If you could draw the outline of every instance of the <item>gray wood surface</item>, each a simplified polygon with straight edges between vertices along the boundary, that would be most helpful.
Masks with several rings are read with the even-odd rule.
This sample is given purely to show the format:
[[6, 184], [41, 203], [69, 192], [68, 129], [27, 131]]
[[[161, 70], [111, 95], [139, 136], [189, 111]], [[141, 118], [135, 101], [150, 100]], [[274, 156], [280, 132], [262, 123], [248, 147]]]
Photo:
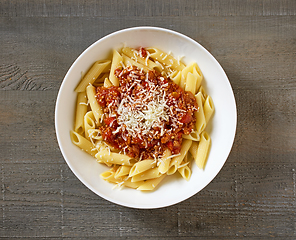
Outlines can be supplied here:
[[[157, 1], [116, 0], [88, 1], [77, 0], [73, 1], [0, 0], [0, 189], [0, 239], [26, 239], [38, 238], [61, 239], [65, 238], [82, 239], [116, 239], [122, 237], [126, 239], [232, 239], [240, 238], [255, 239], [296, 239], [296, 233], [296, 106], [296, 0], [265, 0], [177, 1], [173, 0]], [[54, 107], [59, 87], [69, 67], [81, 52], [98, 39], [114, 31], [133, 26], [158, 26], [178, 31], [196, 40], [212, 53], [227, 73], [235, 94], [238, 110], [237, 134], [231, 154], [218, 176], [202, 191], [184, 202], [166, 208], [151, 210], [130, 209], [113, 204], [99, 197], [85, 187], [74, 175], [66, 164], [60, 152], [56, 139], [54, 125]]]

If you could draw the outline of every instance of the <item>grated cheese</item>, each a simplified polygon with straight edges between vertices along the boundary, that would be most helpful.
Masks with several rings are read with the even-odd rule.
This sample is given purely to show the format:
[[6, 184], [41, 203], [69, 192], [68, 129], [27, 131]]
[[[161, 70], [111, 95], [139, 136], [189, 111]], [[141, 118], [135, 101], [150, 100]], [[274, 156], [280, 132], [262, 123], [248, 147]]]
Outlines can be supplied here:
[[88, 103], [81, 102], [78, 104], [83, 105], [89, 106], [88, 105]]
[[[144, 89], [137, 94], [137, 96], [131, 96], [128, 94], [124, 94], [120, 103], [117, 110], [118, 115], [117, 120], [119, 126], [113, 133], [119, 132], [123, 125], [128, 132], [133, 136], [137, 136], [141, 138], [140, 133], [146, 135], [153, 129], [157, 127], [161, 129], [161, 137], [164, 133], [164, 123], [168, 121], [171, 118], [175, 118], [171, 109], [167, 104], [166, 93], [165, 88], [169, 84], [165, 84], [162, 86], [158, 86], [150, 81], [147, 73], [145, 81], [149, 84], [150, 90]], [[128, 92], [136, 84], [134, 83], [128, 88]], [[138, 97], [140, 96], [144, 98]]]

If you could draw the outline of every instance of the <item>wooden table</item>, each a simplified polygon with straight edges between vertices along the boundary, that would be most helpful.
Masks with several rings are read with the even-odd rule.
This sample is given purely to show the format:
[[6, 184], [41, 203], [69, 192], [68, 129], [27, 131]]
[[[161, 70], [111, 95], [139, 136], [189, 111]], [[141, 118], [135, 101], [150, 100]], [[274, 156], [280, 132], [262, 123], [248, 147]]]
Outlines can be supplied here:
[[[1, 188], [0, 197], [0, 239], [39, 238], [62, 239], [66, 238], [81, 239], [116, 239], [120, 237], [127, 239], [229, 239], [245, 237], [249, 239], [296, 239], [296, 233], [296, 171], [296, 66], [296, 0], [265, 0], [177, 1], [173, 0], [157, 1], [114, 0], [92, 1], [77, 0], [73, 1], [36, 1], [0, 0], [0, 153], [1, 168], [0, 175]], [[176, 205], [165, 208], [152, 210], [137, 210], [116, 205], [101, 198], [85, 187], [73, 174], [62, 157], [56, 138], [54, 124], [55, 102], [60, 85], [69, 67], [84, 49], [100, 38], [119, 29], [144, 25], [165, 27], [184, 34], [196, 40], [212, 53], [225, 70], [233, 88], [237, 103], [238, 113], [237, 133], [231, 154], [218, 176], [203, 190], [189, 199]]]

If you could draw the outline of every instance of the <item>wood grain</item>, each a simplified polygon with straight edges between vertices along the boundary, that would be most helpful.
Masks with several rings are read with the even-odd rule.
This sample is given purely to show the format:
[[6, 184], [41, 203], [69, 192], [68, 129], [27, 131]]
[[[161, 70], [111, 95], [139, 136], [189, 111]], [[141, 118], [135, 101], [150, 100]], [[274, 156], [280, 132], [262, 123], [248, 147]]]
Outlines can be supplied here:
[[[56, 140], [54, 124], [54, 112], [56, 92], [48, 91], [1, 91], [0, 96], [1, 106], [0, 104], [1, 118], [1, 124], [0, 129], [1, 133], [0, 140], [0, 147], [2, 155], [1, 160], [2, 163], [41, 163], [45, 164], [54, 162], [56, 163], [58, 158], [61, 156]], [[59, 163], [64, 162], [60, 158]]]
[[239, 0], [217, 1], [212, 1], [202, 0], [198, 1], [186, 0], [182, 1], [176, 0], [169, 0], [160, 2], [156, 0], [143, 0], [145, 1], [130, 0], [118, 1], [120, 0], [98, 1], [91, 0], [87, 1], [81, 0], [68, 1], [58, 1], [54, 0], [48, 1], [38, 1], [34, 0], [28, 1], [23, 1], [12, 0], [1, 2], [2, 7], [0, 11], [1, 15], [9, 17], [25, 16], [28, 17], [37, 16], [48, 17], [52, 16], [57, 17], [94, 17], [98, 16], [103, 17], [118, 17], [135, 16], [139, 17], [148, 16], [164, 16], [162, 17], [173, 16], [179, 17], [188, 16], [271, 16], [296, 15], [296, 3], [292, 0], [279, 1], [275, 0]]
[[[296, 235], [296, 164], [296, 66], [296, 0], [225, 0], [221, 1], [193, 0], [138, 1], [132, 0], [72, 1], [0, 0], [0, 165], [0, 239], [120, 239], [272, 239], [295, 239]], [[149, 210], [130, 209], [113, 204], [97, 196], [83, 185], [71, 171], [63, 159], [56, 140], [54, 124], [54, 113], [56, 97], [63, 78], [74, 60], [92, 43], [111, 32], [128, 27], [144, 25], [157, 26], [178, 31], [196, 40], [212, 53], [222, 66], [227, 74], [234, 91], [238, 112], [237, 132], [233, 148], [225, 165], [215, 179], [199, 193], [180, 203], [166, 208]]]
[[[168, 17], [169, 25], [164, 26], [188, 35], [200, 43], [214, 55], [226, 72], [234, 89], [282, 88], [295, 89], [295, 64], [291, 64], [296, 56], [295, 25], [289, 23], [295, 21], [296, 16], [277, 16], [275, 17], [256, 17], [256, 21], [248, 17], [194, 17], [182, 17], [180, 21], [173, 17]], [[106, 19], [100, 18], [63, 18], [18, 17], [14, 18], [0, 18], [2, 22], [2, 39], [3, 43], [0, 47], [3, 58], [0, 59], [0, 89], [7, 90], [58, 90], [64, 76], [72, 63], [86, 48], [105, 34], [127, 27], [134, 26], [135, 20], [130, 17], [126, 17], [124, 22], [113, 24], [113, 22], [117, 22], [116, 17]], [[161, 17], [141, 18], [137, 21], [137, 25], [151, 25], [159, 26], [163, 21]], [[18, 53], [12, 55], [12, 49]], [[186, 24], [186, 28], [181, 27]]]

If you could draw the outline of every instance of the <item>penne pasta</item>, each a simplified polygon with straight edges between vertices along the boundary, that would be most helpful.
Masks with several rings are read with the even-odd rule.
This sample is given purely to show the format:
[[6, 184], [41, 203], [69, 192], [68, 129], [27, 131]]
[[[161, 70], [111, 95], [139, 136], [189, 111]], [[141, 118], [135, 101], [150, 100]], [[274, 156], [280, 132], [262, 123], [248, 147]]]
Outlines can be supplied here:
[[192, 173], [190, 166], [191, 164], [191, 159], [189, 159], [189, 157], [190, 153], [188, 152], [180, 165], [177, 170], [178, 170], [179, 173], [185, 180], [189, 181], [190, 178]]
[[152, 70], [157, 67], [157, 64], [149, 59], [149, 55], [148, 54], [145, 58], [140, 56], [139, 52], [134, 49], [128, 47], [124, 47], [122, 50], [122, 53], [126, 55], [128, 57], [134, 61], [146, 66], [147, 67]]
[[124, 186], [135, 189], [139, 188], [139, 187], [145, 183], [145, 181], [131, 182], [131, 178], [129, 178], [125, 180], [122, 184], [122, 186]]
[[183, 134], [182, 136], [184, 139], [188, 139], [194, 141], [199, 141], [200, 139], [200, 137], [197, 131], [195, 130], [194, 130], [189, 134], [187, 135]]
[[148, 160], [143, 160], [138, 162], [134, 164], [129, 173], [129, 177], [132, 177], [145, 171], [153, 168], [156, 166], [156, 162], [155, 160], [147, 159]]
[[147, 66], [139, 62], [137, 62], [134, 60], [123, 54], [122, 53], [123, 63], [126, 66], [135, 66], [146, 71], [153, 70], [151, 69]]
[[121, 165], [130, 166], [134, 165], [137, 161], [129, 156], [117, 153], [110, 152], [107, 150], [103, 150], [95, 154], [95, 156], [100, 162], [112, 164], [116, 164]]
[[194, 96], [196, 92], [197, 78], [193, 73], [189, 72], [187, 75], [185, 82], [185, 91], [189, 91], [193, 93]]
[[113, 85], [109, 79], [107, 78], [105, 78], [104, 83], [104, 87], [108, 88], [109, 87], [113, 86]]
[[197, 150], [194, 152], [192, 149], [192, 154], [195, 160], [196, 164], [200, 169], [204, 169], [206, 164], [207, 157], [209, 152], [211, 141], [210, 137], [207, 132], [203, 131], [201, 135], [201, 139], [198, 145], [197, 146]]
[[102, 172], [104, 173], [100, 174], [100, 177], [106, 181], [110, 182], [111, 183], [119, 185], [117, 186], [122, 186], [126, 180], [126, 178], [124, 177], [115, 178], [115, 174], [114, 172], [109, 170], [110, 171]]
[[92, 111], [87, 112], [84, 116], [84, 120], [85, 134], [85, 138], [89, 140], [90, 140], [90, 136], [91, 136], [93, 132], [92, 130], [94, 130], [96, 126], [95, 121], [95, 119]]
[[188, 181], [189, 181], [191, 176], [192, 172], [189, 166], [185, 165], [187, 166], [183, 166], [180, 168], [178, 168], [178, 171], [183, 178]]
[[92, 129], [92, 128], [88, 130], [88, 137], [89, 135], [90, 139], [95, 140], [99, 140], [101, 142], [103, 139], [101, 133], [98, 129]]
[[109, 72], [110, 71], [106, 72], [101, 73], [101, 74], [98, 78], [94, 83], [93, 85], [96, 83], [103, 83], [106, 77], [107, 79], [109, 76]]
[[163, 174], [167, 172], [169, 168], [171, 160], [171, 155], [172, 155], [170, 150], [168, 149], [167, 148], [164, 152], [163, 156], [159, 159], [159, 167], [158, 165], [159, 172]]
[[184, 64], [179, 61], [171, 55], [162, 51], [157, 48], [146, 48], [146, 49], [149, 53], [149, 57], [153, 59], [166, 66], [167, 66], [173, 70], [181, 70], [185, 67]]
[[111, 63], [110, 60], [105, 60], [107, 61], [98, 61], [93, 64], [93, 65], [82, 79], [78, 85], [75, 90], [77, 92], [84, 92], [86, 88], [89, 84], [93, 84], [95, 81], [99, 76], [110, 64]]
[[127, 176], [128, 176], [129, 172], [130, 172], [131, 166], [125, 166], [123, 165], [119, 167], [116, 171], [114, 176], [116, 179], [120, 177]]
[[175, 72], [171, 73], [170, 77], [174, 83], [176, 83], [178, 86], [180, 84], [181, 78], [181, 71], [173, 71]]
[[110, 170], [104, 172], [100, 174], [100, 177], [104, 180], [113, 182], [120, 181], [118, 180], [117, 180], [114, 178], [115, 172], [110, 169]]
[[96, 89], [93, 85], [89, 85], [86, 87], [86, 91], [90, 106], [93, 113], [94, 117], [96, 120], [96, 124], [100, 125], [102, 116], [103, 115], [103, 111], [101, 107], [97, 101], [95, 96], [96, 94]]
[[149, 191], [154, 190], [165, 177], [166, 175], [164, 174], [159, 177], [154, 179], [151, 179], [146, 181], [137, 188], [137, 190], [145, 191]]
[[86, 94], [85, 92], [81, 92], [77, 94], [76, 110], [75, 121], [74, 131], [80, 134], [83, 134], [85, 130], [84, 127], [84, 115], [86, 114], [87, 110], [87, 105], [88, 107]]
[[73, 131], [70, 131], [70, 135], [72, 143], [73, 143], [84, 151], [93, 156], [94, 156], [98, 153], [97, 152], [96, 148], [94, 148], [93, 144], [88, 140], [79, 134]]
[[202, 100], [202, 103], [203, 105], [207, 96], [206, 92], [203, 86], [200, 86], [199, 90], [197, 91], [200, 92], [202, 97], [201, 96]]
[[146, 171], [139, 174], [135, 175], [131, 178], [131, 182], [135, 182], [142, 181], [144, 180], [157, 178], [161, 176], [162, 175], [159, 171], [158, 168], [154, 168], [152, 169], [146, 170]]
[[109, 76], [109, 79], [112, 84], [112, 85], [117, 86], [119, 85], [119, 82], [117, 78], [114, 73], [114, 72], [117, 68], [122, 67], [123, 61], [123, 59], [121, 55], [114, 49], [113, 52], [113, 56], [112, 61], [111, 68]]
[[196, 79], [196, 89], [199, 89], [201, 85], [201, 83], [203, 79], [203, 75], [197, 63], [195, 63], [193, 69], [192, 73], [195, 75]]
[[204, 112], [206, 124], [208, 123], [214, 112], [214, 106], [212, 98], [209, 96], [207, 96], [207, 97], [204, 104]]
[[182, 142], [180, 154], [172, 159], [170, 165], [169, 170], [168, 168], [167, 174], [170, 175], [174, 174], [177, 170], [182, 161], [189, 150], [190, 147], [192, 143], [192, 141], [187, 139], [183, 139], [183, 142]]
[[182, 71], [180, 85], [181, 88], [185, 89], [186, 81], [186, 77], [187, 79], [188, 73], [189, 73], [193, 74], [195, 79], [195, 89], [198, 89], [200, 85], [203, 78], [203, 76], [197, 64], [198, 63], [193, 63], [185, 67]]
[[200, 134], [205, 128], [206, 126], [206, 122], [203, 108], [202, 99], [202, 95], [199, 91], [195, 96], [197, 104], [198, 104], [198, 111], [194, 112], [196, 119], [195, 127], [196, 131]]

